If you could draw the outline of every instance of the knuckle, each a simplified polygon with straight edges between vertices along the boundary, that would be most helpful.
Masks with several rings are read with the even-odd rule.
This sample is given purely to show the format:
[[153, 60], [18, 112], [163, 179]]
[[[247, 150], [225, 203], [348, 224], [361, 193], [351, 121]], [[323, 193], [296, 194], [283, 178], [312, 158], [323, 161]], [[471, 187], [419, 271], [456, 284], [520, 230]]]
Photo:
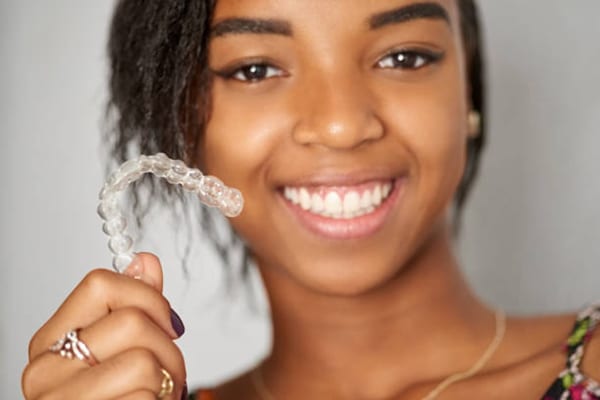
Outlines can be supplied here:
[[[130, 382], [141, 382], [146, 386], [156, 381], [156, 377], [160, 372], [160, 365], [156, 356], [149, 350], [145, 348], [132, 348], [123, 353], [118, 356], [108, 360], [102, 364], [108, 374], [115, 374]], [[152, 388], [145, 387], [148, 389], [154, 389]]]
[[132, 335], [136, 338], [138, 334], [143, 334], [146, 330], [149, 322], [149, 318], [142, 310], [132, 307], [116, 310], [112, 314], [116, 321], [117, 326], [119, 326], [122, 331], [127, 332], [128, 335]]
[[131, 360], [136, 366], [135, 371], [139, 374], [141, 378], [146, 378], [155, 376], [160, 373], [160, 364], [157, 358], [154, 353], [149, 350], [145, 348], [135, 348], [128, 351], [129, 358], [131, 358]]
[[55, 355], [48, 352], [41, 355], [34, 361], [27, 364], [24, 369], [21, 376], [21, 388], [25, 399], [56, 399], [64, 398], [63, 394], [59, 393], [64, 387], [64, 385], [55, 385], [69, 375], [77, 370], [77, 367], [69, 372], [69, 365], [59, 366], [56, 362]]
[[38, 376], [36, 371], [35, 364], [29, 362], [26, 366], [22, 374], [21, 379], [21, 386], [25, 399], [33, 399], [34, 389], [37, 385], [36, 386]]
[[86, 274], [84, 278], [81, 283], [81, 288], [89, 292], [94, 296], [101, 297], [103, 298], [108, 290], [111, 281], [114, 277], [115, 274], [111, 271], [104, 269], [94, 269]]

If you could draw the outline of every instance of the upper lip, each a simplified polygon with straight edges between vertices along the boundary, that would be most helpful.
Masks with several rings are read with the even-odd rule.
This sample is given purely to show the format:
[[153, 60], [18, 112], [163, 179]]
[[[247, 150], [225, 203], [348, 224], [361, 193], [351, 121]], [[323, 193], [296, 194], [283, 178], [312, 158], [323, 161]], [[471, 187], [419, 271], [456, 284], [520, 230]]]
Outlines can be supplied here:
[[299, 187], [322, 186], [354, 186], [370, 182], [385, 181], [391, 181], [407, 174], [404, 172], [395, 172], [379, 170], [351, 170], [346, 171], [319, 171], [295, 178], [283, 181], [277, 186], [282, 187]]

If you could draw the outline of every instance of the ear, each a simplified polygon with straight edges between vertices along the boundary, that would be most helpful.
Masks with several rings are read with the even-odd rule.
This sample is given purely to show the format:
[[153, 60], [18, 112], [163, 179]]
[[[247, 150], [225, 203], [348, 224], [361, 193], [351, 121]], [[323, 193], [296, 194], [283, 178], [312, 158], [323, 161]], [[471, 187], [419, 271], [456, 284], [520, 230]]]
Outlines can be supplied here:
[[471, 109], [468, 113], [467, 117], [468, 135], [469, 139], [475, 138], [479, 136], [481, 132], [481, 115], [477, 110]]

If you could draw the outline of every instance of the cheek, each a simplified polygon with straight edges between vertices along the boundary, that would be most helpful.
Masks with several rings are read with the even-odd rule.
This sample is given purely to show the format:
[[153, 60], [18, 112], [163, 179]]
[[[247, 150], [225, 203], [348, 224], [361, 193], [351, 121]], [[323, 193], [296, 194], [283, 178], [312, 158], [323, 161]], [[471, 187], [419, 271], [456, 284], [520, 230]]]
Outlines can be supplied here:
[[421, 150], [422, 155], [418, 165], [418, 172], [421, 197], [427, 197], [433, 199], [431, 207], [436, 212], [443, 212], [451, 203], [464, 171], [466, 148], [466, 135], [462, 115], [457, 112], [449, 114], [447, 105], [445, 110], [440, 108], [439, 119], [430, 121], [427, 132], [415, 138], [414, 147]]
[[395, 139], [402, 143], [398, 145], [408, 152], [407, 156], [411, 161], [411, 172], [417, 185], [416, 195], [420, 204], [435, 204], [435, 208], [442, 208], [451, 201], [464, 169], [467, 139], [466, 114], [466, 98], [461, 79], [445, 79], [443, 83], [435, 82], [427, 87], [421, 87], [417, 90], [407, 90], [400, 96], [390, 97], [386, 103], [386, 120], [394, 122], [389, 131], [394, 133]]
[[224, 83], [217, 81], [213, 86], [211, 106], [212, 113], [207, 125], [206, 131], [200, 151], [199, 158], [203, 160], [203, 167], [206, 171], [223, 179], [230, 179], [230, 184], [247, 185], [250, 175], [258, 179], [258, 174], [264, 173], [269, 155], [273, 153], [278, 141], [276, 133], [279, 124], [276, 116], [281, 114], [272, 106], [279, 103], [271, 101], [267, 103], [260, 100], [265, 96], [253, 96], [249, 94], [239, 93], [226, 87]]
[[[244, 236], [244, 231], [256, 229], [256, 221], [265, 221], [269, 216], [261, 205], [274, 190], [266, 186], [270, 169], [273, 164], [273, 155], [280, 144], [281, 138], [277, 133], [281, 124], [278, 120], [279, 111], [261, 101], [252, 101], [243, 96], [224, 89], [219, 83], [215, 83], [212, 94], [212, 112], [196, 159], [202, 160], [201, 167], [205, 173], [216, 176], [229, 186], [235, 187], [242, 192], [245, 202], [244, 210], [240, 216], [231, 220], [232, 225]], [[261, 95], [255, 97], [261, 100]], [[279, 104], [271, 101], [270, 104]]]
[[[433, 135], [428, 141], [429, 143], [434, 142], [434, 146], [428, 146], [427, 152], [423, 152], [424, 156], [419, 166], [419, 173], [422, 178], [422, 195], [433, 193], [438, 195], [433, 197], [433, 208], [437, 210], [445, 210], [451, 203], [464, 171], [466, 148], [466, 140], [462, 130], [456, 128], [456, 123], [445, 127], [439, 126], [440, 130], [445, 128], [444, 134], [438, 135]], [[423, 138], [424, 142], [428, 138]]]
[[454, 184], [462, 173], [466, 148], [466, 137], [462, 111], [454, 108], [446, 106], [430, 107], [433, 116], [425, 119], [426, 122], [421, 123], [422, 129], [410, 137], [411, 145], [420, 156], [418, 162], [419, 173], [423, 177], [429, 176], [432, 181], [443, 186]]

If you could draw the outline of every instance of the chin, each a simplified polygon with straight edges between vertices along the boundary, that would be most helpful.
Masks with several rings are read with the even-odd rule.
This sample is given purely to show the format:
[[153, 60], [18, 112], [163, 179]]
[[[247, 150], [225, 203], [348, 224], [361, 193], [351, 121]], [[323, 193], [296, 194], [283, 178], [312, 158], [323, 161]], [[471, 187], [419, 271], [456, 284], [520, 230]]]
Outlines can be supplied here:
[[274, 275], [273, 283], [286, 287], [300, 287], [304, 290], [322, 295], [350, 297], [364, 295], [387, 284], [400, 274], [407, 263], [406, 249], [394, 242], [388, 240], [389, 247], [385, 248], [377, 246], [370, 248], [351, 246], [342, 250], [338, 248], [334, 250], [314, 252], [308, 262], [306, 258], [306, 253], [292, 255], [288, 253], [286, 260], [257, 260], [263, 274], [267, 275], [267, 280]]
[[346, 297], [355, 297], [365, 295], [389, 282], [398, 271], [382, 271], [376, 274], [371, 271], [356, 271], [351, 268], [348, 270], [347, 266], [345, 272], [334, 275], [324, 275], [305, 277], [305, 285], [314, 291], [324, 295]]

